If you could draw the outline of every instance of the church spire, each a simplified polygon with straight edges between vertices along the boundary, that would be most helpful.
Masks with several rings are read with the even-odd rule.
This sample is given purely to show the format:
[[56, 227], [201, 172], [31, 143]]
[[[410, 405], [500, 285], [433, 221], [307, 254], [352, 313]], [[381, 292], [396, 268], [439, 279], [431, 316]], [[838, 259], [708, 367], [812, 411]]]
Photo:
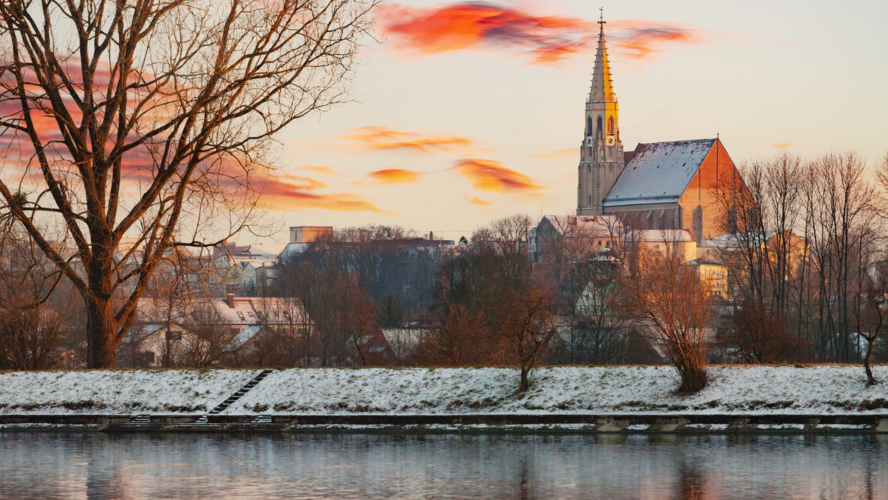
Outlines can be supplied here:
[[603, 7], [602, 9], [599, 36], [590, 93], [585, 105], [585, 125], [579, 169], [577, 215], [601, 215], [605, 212], [603, 202], [625, 165], [619, 129], [619, 104], [613, 90], [604, 32]]
[[590, 93], [589, 102], [616, 102], [616, 98], [613, 89], [605, 39], [604, 36], [604, 25], [607, 22], [603, 20], [603, 7], [600, 8], [601, 14], [601, 18], [599, 22], [600, 30], [593, 73], [592, 86]]

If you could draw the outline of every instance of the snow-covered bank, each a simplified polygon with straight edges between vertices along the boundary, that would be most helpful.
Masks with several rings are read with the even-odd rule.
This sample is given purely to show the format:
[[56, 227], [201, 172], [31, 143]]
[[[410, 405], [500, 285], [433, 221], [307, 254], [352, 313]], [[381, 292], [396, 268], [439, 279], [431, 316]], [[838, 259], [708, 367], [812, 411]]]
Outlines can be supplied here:
[[[677, 372], [671, 367], [560, 367], [536, 369], [532, 390], [517, 395], [518, 371], [507, 368], [423, 369], [293, 369], [274, 372], [226, 410], [223, 415], [350, 415], [589, 414], [802, 415], [888, 415], [888, 366], [875, 367], [875, 376], [887, 383], [867, 388], [863, 369], [856, 366], [710, 366], [710, 383], [706, 390], [688, 398], [671, 395], [678, 384]], [[204, 414], [259, 374], [257, 370], [116, 370], [110, 371], [38, 372], [0, 373], [0, 415], [127, 415], [141, 413], [185, 415]]]
[[204, 414], [259, 374], [257, 370], [109, 370], [105, 371], [78, 371], [14, 372], [0, 373], [0, 414], [110, 414], [159, 413]]
[[[671, 367], [557, 367], [536, 369], [532, 389], [525, 394], [515, 394], [518, 382], [517, 370], [504, 368], [430, 369], [295, 369], [276, 372], [226, 410], [227, 414], [275, 413], [280, 414], [375, 413], [394, 414], [575, 413], [768, 414], [832, 414], [851, 413], [888, 414], [888, 384], [866, 387], [862, 367], [825, 365], [804, 367], [782, 366], [727, 366], [709, 367], [710, 383], [705, 390], [691, 397], [678, 397], [671, 394], [678, 384], [677, 372]], [[888, 366], [874, 368], [876, 377], [888, 382]]]

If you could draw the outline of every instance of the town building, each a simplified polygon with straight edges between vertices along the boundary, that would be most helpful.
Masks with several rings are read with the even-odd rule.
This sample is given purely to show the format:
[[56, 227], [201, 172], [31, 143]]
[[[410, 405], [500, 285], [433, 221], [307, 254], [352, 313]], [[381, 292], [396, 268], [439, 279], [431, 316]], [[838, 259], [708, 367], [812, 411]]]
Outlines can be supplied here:
[[688, 229], [697, 241], [727, 233], [725, 211], [718, 199], [731, 199], [718, 194], [746, 188], [720, 138], [639, 144], [633, 151], [624, 152], [620, 134], [618, 101], [614, 90], [604, 33], [605, 20], [601, 19], [591, 90], [585, 106], [584, 135], [578, 172], [578, 197], [576, 215], [581, 216], [616, 215], [634, 229]]

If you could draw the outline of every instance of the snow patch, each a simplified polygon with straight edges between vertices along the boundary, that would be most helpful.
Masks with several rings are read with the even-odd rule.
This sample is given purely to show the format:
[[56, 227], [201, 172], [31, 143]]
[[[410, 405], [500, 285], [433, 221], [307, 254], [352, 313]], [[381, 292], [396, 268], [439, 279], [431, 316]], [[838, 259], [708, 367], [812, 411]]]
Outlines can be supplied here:
[[204, 414], [243, 386], [260, 372], [255, 370], [104, 370], [100, 371], [67, 371], [17, 372], [0, 373], [0, 414], [112, 414], [157, 413]]
[[[664, 366], [565, 367], [540, 368], [534, 371], [532, 388], [524, 394], [516, 393], [519, 379], [517, 370], [508, 368], [388, 369], [292, 369], [272, 373], [263, 382], [226, 410], [227, 414], [473, 414], [628, 414], [888, 414], [888, 384], [867, 387], [862, 367], [823, 365], [802, 367], [786, 366], [713, 366], [708, 369], [710, 383], [706, 389], [690, 397], [672, 395], [679, 382], [675, 368]], [[876, 378], [888, 379], [888, 366], [874, 367]]]

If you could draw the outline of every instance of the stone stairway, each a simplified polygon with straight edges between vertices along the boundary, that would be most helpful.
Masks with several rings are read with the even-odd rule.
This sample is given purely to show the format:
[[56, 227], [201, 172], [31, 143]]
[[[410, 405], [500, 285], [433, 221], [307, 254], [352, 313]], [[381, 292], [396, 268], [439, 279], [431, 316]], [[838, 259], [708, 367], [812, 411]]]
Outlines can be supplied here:
[[271, 415], [259, 415], [253, 419], [251, 423], [261, 425], [268, 425], [273, 424], [272, 417]]
[[204, 424], [208, 423], [208, 416], [213, 415], [218, 415], [238, 400], [274, 371], [271, 369], [265, 369], [243, 387], [229, 397], [224, 401], [211, 410], [208, 414], [202, 416], [196, 423], [199, 424]]

